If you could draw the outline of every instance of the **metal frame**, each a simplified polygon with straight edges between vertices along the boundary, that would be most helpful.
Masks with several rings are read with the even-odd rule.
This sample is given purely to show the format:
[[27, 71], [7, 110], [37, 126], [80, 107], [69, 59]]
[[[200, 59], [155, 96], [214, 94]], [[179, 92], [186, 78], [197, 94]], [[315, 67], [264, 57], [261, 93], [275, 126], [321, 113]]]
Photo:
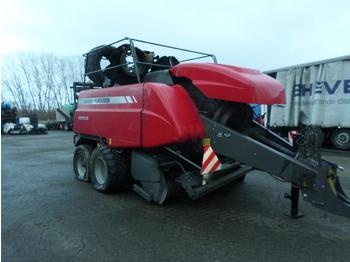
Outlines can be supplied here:
[[[274, 148], [246, 135], [240, 133], [201, 115], [201, 117], [206, 127], [208, 137], [211, 138], [213, 150], [217, 153], [244, 163], [257, 169], [268, 173], [286, 182], [290, 182], [295, 187], [291, 193], [292, 207], [291, 215], [295, 217], [299, 216], [297, 207], [299, 202], [297, 201], [299, 189], [301, 189], [304, 200], [310, 202], [315, 206], [329, 212], [346, 217], [350, 217], [350, 200], [346, 195], [341, 187], [336, 171], [338, 167], [334, 164], [322, 159], [317, 164], [311, 159], [290, 156], [280, 149]], [[254, 127], [263, 129], [262, 125]]]
[[194, 173], [187, 172], [176, 178], [176, 182], [182, 185], [185, 190], [190, 198], [194, 200], [204, 196], [222, 187], [239, 179], [255, 168], [248, 166], [241, 166], [241, 167], [216, 177], [217, 178], [208, 183], [202, 186], [202, 177]]
[[85, 75], [84, 78], [84, 82], [74, 82], [72, 86], [69, 88], [73, 89], [73, 94], [74, 106], [74, 110], [76, 110], [78, 102], [78, 97], [77, 93], [79, 93], [81, 91], [88, 89], [92, 89], [96, 87], [97, 86], [93, 83], [86, 83], [85, 80]]
[[[140, 64], [152, 66], [152, 65], [166, 68], [170, 68], [172, 66], [161, 65], [153, 63], [145, 62], [138, 61], [135, 47], [135, 43], [142, 43], [157, 46], [185, 52], [200, 55], [192, 58], [179, 61], [180, 63], [185, 62], [201, 59], [208, 57], [212, 58], [213, 63], [217, 64], [217, 60], [215, 55], [182, 48], [151, 42], [137, 39], [128, 37], [119, 40], [111, 43], [100, 48], [98, 48], [93, 51], [88, 52], [82, 55], [88, 59], [88, 55], [92, 53], [96, 52], [108, 46], [112, 46], [119, 43], [126, 41], [129, 43], [133, 59], [133, 62], [125, 63], [110, 67], [107, 69], [103, 69], [89, 72], [84, 74], [84, 83], [86, 83], [86, 76], [98, 72], [102, 72], [127, 65], [136, 65]], [[138, 71], [138, 66], [135, 66], [136, 77], [139, 83], [141, 83], [140, 74], [139, 69]]]

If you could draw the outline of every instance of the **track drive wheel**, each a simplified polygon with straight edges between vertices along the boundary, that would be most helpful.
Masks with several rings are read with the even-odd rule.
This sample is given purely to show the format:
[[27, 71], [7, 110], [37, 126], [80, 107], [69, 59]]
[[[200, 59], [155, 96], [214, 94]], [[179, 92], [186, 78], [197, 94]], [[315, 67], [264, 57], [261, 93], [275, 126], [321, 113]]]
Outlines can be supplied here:
[[96, 190], [102, 192], [107, 193], [111, 192], [120, 191], [126, 188], [131, 185], [130, 162], [130, 155], [127, 151], [120, 152], [116, 152], [115, 150], [104, 147], [97, 147], [93, 152], [90, 160], [91, 180], [93, 185]]
[[91, 145], [87, 144], [83, 144], [76, 147], [73, 158], [73, 166], [75, 177], [77, 180], [86, 182], [90, 180], [90, 172], [89, 165], [90, 157], [94, 147]]

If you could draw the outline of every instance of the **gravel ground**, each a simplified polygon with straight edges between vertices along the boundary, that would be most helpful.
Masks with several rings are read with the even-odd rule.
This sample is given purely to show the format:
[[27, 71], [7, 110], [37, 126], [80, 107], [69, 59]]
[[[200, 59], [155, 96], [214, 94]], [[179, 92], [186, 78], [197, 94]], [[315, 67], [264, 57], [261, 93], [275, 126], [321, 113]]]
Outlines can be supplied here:
[[[71, 132], [51, 132], [47, 135], [29, 136], [2, 136], [1, 162], [2, 190], [2, 261], [309, 261], [350, 261], [350, 220], [323, 212], [314, 208], [308, 203], [300, 202], [306, 217], [294, 220], [282, 215], [288, 208], [288, 202], [282, 195], [290, 190], [288, 184], [282, 183], [265, 174], [255, 171], [250, 173], [243, 183], [231, 185], [196, 201], [192, 201], [185, 197], [170, 199], [161, 207], [147, 203], [131, 191], [110, 195], [106, 195], [95, 191], [90, 184], [76, 181], [73, 177], [72, 163], [73, 149]], [[343, 186], [350, 192], [350, 152], [325, 151], [325, 156], [345, 167], [342, 177]]]

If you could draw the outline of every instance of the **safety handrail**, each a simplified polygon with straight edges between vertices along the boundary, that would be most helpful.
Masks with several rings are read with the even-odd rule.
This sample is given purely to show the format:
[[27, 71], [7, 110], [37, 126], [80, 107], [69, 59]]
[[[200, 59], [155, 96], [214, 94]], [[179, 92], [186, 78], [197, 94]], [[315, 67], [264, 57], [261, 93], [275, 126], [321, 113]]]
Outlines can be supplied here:
[[128, 41], [130, 46], [131, 53], [133, 61], [97, 70], [84, 73], [84, 83], [85, 81], [85, 77], [98, 72], [104, 72], [113, 69], [121, 67], [130, 65], [134, 65], [136, 77], [139, 83], [141, 82], [139, 69], [137, 65], [142, 65], [157, 66], [166, 68], [170, 68], [172, 66], [156, 64], [155, 63], [138, 61], [135, 46], [136, 42], [167, 48], [176, 50], [200, 55], [200, 56], [195, 57], [178, 61], [181, 62], [185, 62], [202, 59], [208, 57], [212, 58], [213, 61], [216, 65], [217, 61], [216, 56], [212, 54], [196, 51], [188, 49], [171, 46], [152, 42], [133, 38], [128, 37], [124, 37], [124, 38], [106, 45], [104, 45], [82, 55], [88, 59], [89, 55], [102, 49], [108, 46], [112, 46], [116, 44], [120, 43], [124, 41]]

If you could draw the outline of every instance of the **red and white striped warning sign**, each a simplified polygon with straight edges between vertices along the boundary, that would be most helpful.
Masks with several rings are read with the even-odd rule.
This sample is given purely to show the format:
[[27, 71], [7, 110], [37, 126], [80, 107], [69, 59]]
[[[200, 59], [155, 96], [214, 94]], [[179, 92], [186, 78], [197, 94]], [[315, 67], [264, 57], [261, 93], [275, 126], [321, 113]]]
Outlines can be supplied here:
[[288, 138], [289, 142], [293, 147], [294, 135], [296, 135], [298, 134], [298, 131], [296, 131], [292, 130], [294, 131], [289, 131], [288, 134]]
[[204, 152], [202, 164], [201, 174], [210, 174], [221, 169], [221, 163], [216, 154], [213, 150], [210, 145], [204, 145]]

